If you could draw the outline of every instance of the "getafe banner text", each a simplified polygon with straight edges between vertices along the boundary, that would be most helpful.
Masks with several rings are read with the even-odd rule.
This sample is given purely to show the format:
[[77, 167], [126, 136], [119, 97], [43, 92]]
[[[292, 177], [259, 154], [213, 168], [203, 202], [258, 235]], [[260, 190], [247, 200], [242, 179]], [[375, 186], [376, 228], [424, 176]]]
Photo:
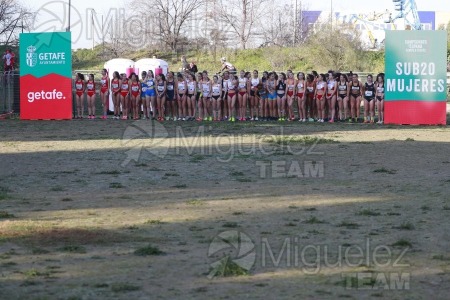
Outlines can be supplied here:
[[71, 36], [70, 32], [53, 32], [51, 33], [26, 33], [20, 34], [20, 56], [21, 60], [20, 71], [20, 119], [72, 119], [72, 85], [71, 72], [72, 68], [71, 49]]
[[398, 124], [426, 124], [430, 125], [439, 124], [446, 125], [446, 100], [447, 96], [446, 89], [447, 45], [447, 31], [422, 31], [386, 31], [385, 56], [385, 70], [386, 74], [385, 87], [385, 123]]

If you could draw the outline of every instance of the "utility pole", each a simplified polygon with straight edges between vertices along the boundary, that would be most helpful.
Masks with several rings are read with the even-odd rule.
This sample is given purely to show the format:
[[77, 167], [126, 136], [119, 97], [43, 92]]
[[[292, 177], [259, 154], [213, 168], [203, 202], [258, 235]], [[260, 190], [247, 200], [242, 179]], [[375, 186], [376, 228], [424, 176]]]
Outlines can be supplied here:
[[330, 16], [331, 20], [331, 30], [333, 30], [333, 0], [330, 0], [331, 12]]
[[68, 3], [68, 26], [66, 31], [70, 32], [71, 30], [71, 0], [69, 0]]
[[294, 30], [293, 45], [295, 46], [297, 43], [297, 38], [298, 32], [297, 34], [298, 28], [298, 0], [295, 0], [294, 17]]
[[92, 35], [92, 50], [94, 50], [95, 45], [94, 28], [94, 13], [95, 11], [92, 7], [91, 12], [91, 17], [92, 25], [91, 23]]

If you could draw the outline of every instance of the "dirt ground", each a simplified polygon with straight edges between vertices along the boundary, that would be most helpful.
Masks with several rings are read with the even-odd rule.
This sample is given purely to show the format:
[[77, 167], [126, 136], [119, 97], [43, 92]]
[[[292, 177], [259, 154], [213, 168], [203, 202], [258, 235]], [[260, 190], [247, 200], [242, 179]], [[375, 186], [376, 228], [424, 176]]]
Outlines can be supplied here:
[[379, 299], [450, 299], [450, 130], [446, 127], [382, 126], [361, 124], [227, 123], [166, 122], [162, 125], [146, 121], [81, 120], [65, 121], [36, 121], [2, 120], [0, 126], [0, 297], [6, 299]]

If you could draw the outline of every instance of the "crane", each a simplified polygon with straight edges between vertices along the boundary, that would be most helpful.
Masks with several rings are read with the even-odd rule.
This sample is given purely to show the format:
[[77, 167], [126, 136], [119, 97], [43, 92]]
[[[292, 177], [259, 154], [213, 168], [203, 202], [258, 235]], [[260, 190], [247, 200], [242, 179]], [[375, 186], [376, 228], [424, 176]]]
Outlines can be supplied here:
[[394, 17], [390, 16], [386, 23], [394, 23], [396, 20], [403, 19], [405, 25], [405, 29], [414, 30], [423, 30], [422, 25], [418, 14], [416, 2], [415, 0], [392, 0], [395, 6], [395, 10], [398, 11], [397, 15]]

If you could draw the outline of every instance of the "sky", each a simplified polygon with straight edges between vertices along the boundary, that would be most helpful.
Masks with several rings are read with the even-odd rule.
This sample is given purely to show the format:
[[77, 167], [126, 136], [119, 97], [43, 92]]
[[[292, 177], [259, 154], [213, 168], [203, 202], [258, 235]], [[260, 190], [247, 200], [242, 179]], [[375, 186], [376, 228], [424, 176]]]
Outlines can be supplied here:
[[[95, 45], [101, 43], [101, 36], [100, 31], [102, 14], [105, 21], [108, 16], [121, 13], [120, 9], [126, 8], [126, 4], [130, 0], [110, 0], [106, 1], [80, 0], [72, 0], [71, 27], [72, 34], [73, 48], [91, 48], [94, 40]], [[58, 31], [65, 30], [68, 24], [68, 4], [69, 0], [22, 0], [22, 3], [32, 11], [38, 12], [37, 17], [34, 21], [33, 31], [41, 32], [44, 31]], [[331, 11], [331, 3], [334, 11], [371, 12], [384, 12], [386, 9], [393, 10], [394, 6], [392, 0], [374, 0], [370, 1], [360, 0], [297, 0], [306, 10], [316, 10]], [[419, 11], [439, 11], [450, 12], [450, 0], [415, 0]], [[94, 9], [94, 31], [96, 34], [92, 35], [92, 9]], [[296, 0], [283, 0], [287, 3], [294, 3]]]

